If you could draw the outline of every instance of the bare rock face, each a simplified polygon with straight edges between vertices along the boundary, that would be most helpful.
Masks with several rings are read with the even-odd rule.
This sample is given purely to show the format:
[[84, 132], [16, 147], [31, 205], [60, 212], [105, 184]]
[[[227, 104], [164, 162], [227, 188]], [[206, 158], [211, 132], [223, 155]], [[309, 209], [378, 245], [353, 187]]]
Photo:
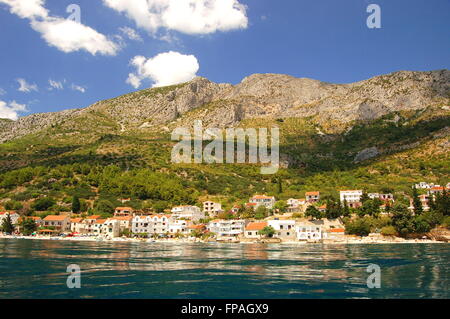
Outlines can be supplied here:
[[364, 161], [375, 157], [379, 155], [380, 153], [377, 148], [378, 147], [369, 147], [371, 148], [367, 148], [361, 151], [355, 156], [354, 161], [356, 163]]
[[255, 74], [245, 78], [242, 82], [236, 85], [214, 83], [204, 78], [198, 77], [187, 83], [168, 87], [147, 89], [128, 94], [112, 99], [98, 102], [84, 109], [42, 114], [35, 114], [21, 118], [17, 122], [7, 121], [0, 121], [0, 143], [44, 129], [50, 126], [71, 121], [81, 116], [89, 116], [90, 112], [101, 115], [106, 119], [117, 124], [119, 132], [125, 132], [130, 129], [150, 129], [161, 130], [161, 128], [192, 123], [194, 119], [203, 120], [205, 126], [214, 127], [236, 126], [241, 120], [257, 118], [298, 118], [311, 117], [321, 126], [350, 123], [356, 121], [370, 121], [395, 111], [421, 110], [431, 106], [450, 105], [450, 70], [438, 70], [438, 71], [422, 72], [403, 71], [381, 76], [350, 84], [333, 84], [320, 81], [277, 74]]

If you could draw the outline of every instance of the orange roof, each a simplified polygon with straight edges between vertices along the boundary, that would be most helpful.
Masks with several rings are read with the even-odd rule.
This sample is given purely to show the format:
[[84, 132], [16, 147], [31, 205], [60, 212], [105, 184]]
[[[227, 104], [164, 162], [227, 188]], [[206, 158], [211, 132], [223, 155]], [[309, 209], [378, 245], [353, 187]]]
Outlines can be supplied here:
[[129, 221], [133, 219], [133, 216], [115, 216], [117, 217], [112, 217], [109, 219], [118, 220], [122, 220]]
[[73, 218], [69, 221], [71, 221], [71, 223], [81, 223], [83, 219], [84, 218]]
[[205, 225], [201, 224], [197, 224], [199, 225], [192, 225], [188, 226], [189, 229], [193, 229], [196, 230], [194, 229], [200, 230], [205, 228]]
[[443, 192], [444, 188], [445, 187], [432, 187], [431, 190], [442, 190]]
[[313, 191], [309, 192], [307, 192], [306, 191], [305, 196], [316, 196], [320, 195], [320, 192], [318, 191]]
[[258, 231], [263, 229], [267, 226], [267, 222], [250, 222], [247, 226], [245, 230], [258, 230]]
[[19, 218], [19, 222], [22, 222], [24, 220], [30, 219], [36, 222], [41, 220], [41, 218], [36, 216], [24, 216], [26, 217], [21, 217]]
[[258, 204], [254, 203], [247, 203], [244, 205], [249, 206], [255, 206]]
[[99, 215], [93, 215], [89, 216], [85, 219], [96, 219], [96, 220], [101, 218], [101, 216]]
[[116, 207], [115, 210], [128, 210], [132, 211], [134, 209], [130, 207]]
[[322, 205], [319, 207], [317, 208], [322, 209], [326, 209], [327, 207], [327, 205], [325, 204], [323, 205]]
[[102, 224], [107, 221], [106, 220], [106, 219], [97, 219], [96, 222], [98, 224]]
[[272, 196], [260, 195], [256, 195], [251, 198], [253, 199], [270, 199], [274, 198]]
[[49, 215], [44, 218], [45, 221], [62, 221], [69, 217], [65, 215]]
[[341, 228], [333, 228], [329, 230], [329, 232], [336, 233], [340, 233], [345, 232], [345, 229]]
[[16, 214], [16, 212], [14, 211], [10, 211], [8, 212], [0, 212], [0, 215], [8, 214], [13, 215], [11, 214]]

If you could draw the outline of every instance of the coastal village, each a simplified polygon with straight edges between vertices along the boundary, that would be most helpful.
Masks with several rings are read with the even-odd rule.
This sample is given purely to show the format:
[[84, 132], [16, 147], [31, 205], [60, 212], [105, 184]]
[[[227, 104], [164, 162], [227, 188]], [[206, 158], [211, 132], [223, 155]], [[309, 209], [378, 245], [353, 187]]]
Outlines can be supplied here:
[[[299, 242], [311, 243], [322, 242], [350, 242], [359, 241], [370, 242], [383, 240], [392, 241], [392, 239], [375, 233], [363, 238], [347, 234], [342, 218], [315, 218], [308, 213], [308, 206], [323, 214], [327, 208], [326, 204], [322, 204], [320, 191], [308, 191], [302, 199], [291, 198], [286, 201], [286, 206], [282, 211], [277, 206], [277, 200], [274, 196], [254, 195], [243, 205], [236, 205], [229, 211], [224, 211], [221, 204], [213, 201], [204, 201], [202, 208], [190, 205], [176, 206], [171, 209], [159, 214], [149, 211], [138, 210], [125, 206], [116, 208], [113, 217], [103, 218], [99, 215], [74, 214], [69, 212], [56, 215], [48, 215], [43, 218], [35, 216], [25, 217], [36, 224], [36, 231], [31, 234], [30, 238], [40, 238], [92, 240], [111, 240], [115, 241], [126, 240], [149, 241], [206, 241], [229, 242], [262, 242], [266, 243]], [[389, 214], [386, 208], [391, 207], [395, 201], [393, 194], [370, 193], [364, 194], [362, 190], [339, 190], [340, 203], [349, 209], [356, 209], [362, 207], [362, 197], [379, 200], [380, 215]], [[450, 191], [450, 183], [444, 186], [422, 182], [412, 187], [425, 190], [426, 194], [418, 195], [424, 212], [430, 210], [429, 203], [437, 195]], [[0, 212], [0, 226], [7, 217], [14, 226], [14, 234], [3, 234], [3, 236], [21, 236], [22, 217], [15, 211]], [[261, 207], [267, 214], [261, 218], [242, 218], [242, 211], [248, 210], [259, 211]], [[414, 211], [413, 199], [411, 197], [409, 210]], [[132, 199], [121, 199], [124, 204]], [[403, 238], [395, 238], [397, 242]], [[226, 218], [219, 218], [225, 214]]]

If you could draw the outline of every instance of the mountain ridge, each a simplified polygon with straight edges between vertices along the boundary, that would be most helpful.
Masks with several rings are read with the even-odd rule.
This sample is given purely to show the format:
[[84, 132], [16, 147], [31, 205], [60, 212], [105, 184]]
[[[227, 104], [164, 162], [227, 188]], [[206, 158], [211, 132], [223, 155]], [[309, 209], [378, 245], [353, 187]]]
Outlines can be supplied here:
[[189, 82], [166, 87], [152, 88], [129, 93], [115, 98], [99, 101], [85, 108], [73, 109], [50, 113], [38, 113], [23, 117], [13, 122], [0, 121], [0, 144], [53, 126], [68, 123], [75, 119], [94, 113], [100, 114], [112, 122], [115, 130], [119, 133], [128, 130], [149, 130], [159, 131], [167, 126], [192, 122], [191, 116], [182, 117], [203, 108], [202, 118], [207, 126], [225, 127], [238, 125], [244, 119], [265, 118], [311, 118], [320, 125], [325, 126], [330, 123], [331, 131], [338, 132], [346, 128], [349, 123], [357, 121], [371, 121], [393, 112], [419, 110], [429, 107], [448, 107], [450, 99], [450, 70], [444, 69], [432, 71], [399, 71], [348, 84], [335, 84], [307, 78], [299, 78], [282, 74], [253, 74], [244, 78], [239, 84], [215, 83], [205, 78], [198, 77]]

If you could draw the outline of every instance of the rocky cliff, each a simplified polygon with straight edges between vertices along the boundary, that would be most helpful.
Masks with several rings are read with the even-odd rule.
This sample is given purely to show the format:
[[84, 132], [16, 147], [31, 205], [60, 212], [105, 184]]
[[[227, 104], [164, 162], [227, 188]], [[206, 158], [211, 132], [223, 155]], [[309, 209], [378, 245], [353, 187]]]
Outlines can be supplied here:
[[236, 125], [244, 119], [263, 118], [310, 118], [322, 126], [328, 126], [336, 130], [342, 129], [346, 124], [356, 121], [370, 121], [395, 111], [408, 111], [436, 107], [448, 112], [450, 101], [450, 70], [424, 72], [401, 71], [350, 84], [335, 84], [278, 74], [255, 74], [245, 78], [242, 82], [236, 85], [214, 83], [204, 78], [198, 77], [190, 82], [174, 86], [142, 90], [108, 100], [98, 102], [86, 108], [53, 113], [35, 114], [21, 118], [17, 121], [0, 121], [0, 143], [56, 125], [62, 124], [70, 126], [73, 120], [93, 114], [99, 114], [116, 124], [119, 131], [150, 129], [159, 130], [166, 126], [188, 124], [194, 119], [202, 119], [207, 126], [223, 127]]

